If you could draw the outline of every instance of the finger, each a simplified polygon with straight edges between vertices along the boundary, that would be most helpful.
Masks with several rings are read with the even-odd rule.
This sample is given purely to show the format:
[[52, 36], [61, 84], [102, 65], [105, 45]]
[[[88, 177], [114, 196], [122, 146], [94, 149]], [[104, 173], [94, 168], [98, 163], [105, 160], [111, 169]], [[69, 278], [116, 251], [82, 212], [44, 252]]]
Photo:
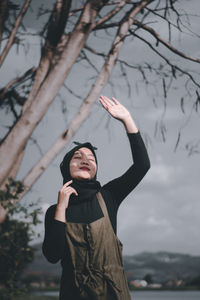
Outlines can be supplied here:
[[113, 102], [118, 105], [121, 103], [116, 99], [117, 98], [112, 97]]
[[101, 96], [101, 99], [105, 105], [107, 105], [108, 108], [113, 106], [113, 102], [107, 97], [105, 96]]
[[67, 182], [63, 185], [64, 188], [70, 186], [70, 184], [74, 181], [72, 180], [71, 180]]
[[67, 182], [63, 185], [63, 188], [68, 186], [74, 181], [72, 180], [71, 180]]
[[78, 196], [78, 193], [77, 192], [73, 187], [69, 186], [67, 187], [65, 187], [65, 192], [71, 194], [73, 193]]
[[72, 193], [74, 193], [77, 197], [78, 195], [77, 191], [73, 188], [72, 189]]
[[99, 98], [99, 100], [104, 109], [108, 110], [108, 106], [103, 99], [104, 98]]
[[113, 106], [113, 101], [108, 98], [109, 97], [103, 96], [102, 96], [105, 103], [109, 106]]

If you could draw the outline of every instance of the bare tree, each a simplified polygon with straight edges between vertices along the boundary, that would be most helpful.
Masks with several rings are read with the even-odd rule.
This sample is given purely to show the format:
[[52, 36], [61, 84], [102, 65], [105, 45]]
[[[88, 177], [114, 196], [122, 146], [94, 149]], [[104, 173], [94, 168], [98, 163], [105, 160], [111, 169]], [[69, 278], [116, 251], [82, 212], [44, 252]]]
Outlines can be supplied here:
[[[1, 107], [9, 106], [14, 118], [14, 123], [2, 140], [0, 147], [0, 185], [3, 190], [10, 176], [15, 179], [23, 158], [27, 143], [36, 127], [46, 113], [50, 105], [54, 100], [69, 74], [74, 64], [82, 60], [86, 61], [90, 67], [97, 71], [97, 75], [88, 94], [82, 102], [77, 114], [54, 144], [41, 158], [22, 180], [26, 187], [20, 198], [27, 192], [56, 156], [70, 140], [90, 114], [92, 107], [101, 91], [110, 79], [114, 66], [118, 64], [130, 90], [130, 86], [126, 69], [130, 68], [138, 71], [146, 85], [150, 84], [149, 73], [154, 73], [162, 80], [163, 94], [164, 99], [167, 99], [167, 94], [175, 79], [179, 77], [184, 78], [186, 94], [193, 99], [193, 107], [197, 112], [200, 99], [198, 91], [200, 85], [195, 72], [184, 69], [176, 62], [171, 62], [167, 54], [163, 49], [167, 49], [179, 57], [199, 65], [200, 60], [190, 56], [172, 45], [171, 38], [174, 30], [181, 32], [186, 31], [195, 36], [190, 30], [189, 21], [190, 16], [179, 7], [180, 0], [161, 0], [121, 1], [95, 0], [84, 1], [83, 5], [75, 9], [71, 0], [56, 0], [52, 11], [42, 12], [50, 15], [42, 33], [45, 41], [41, 49], [41, 56], [38, 66], [34, 66], [23, 74], [7, 83], [0, 91], [0, 103]], [[30, 5], [30, 1], [26, 0], [21, 8], [5, 0], [1, 2], [0, 29], [0, 36], [2, 40], [7, 41], [0, 55], [0, 61], [2, 65], [6, 56], [14, 43], [20, 43], [20, 34], [19, 29], [23, 24], [23, 17]], [[120, 49], [124, 43], [128, 43], [129, 39], [140, 40], [152, 50], [164, 62], [157, 66], [146, 63], [142, 65], [132, 65], [125, 60], [119, 58]], [[98, 33], [100, 31], [107, 32], [111, 45], [109, 51], [105, 53], [95, 48], [87, 43], [88, 37]], [[153, 27], [155, 21], [167, 23], [169, 40], [164, 39]], [[100, 71], [94, 66], [89, 55], [96, 55], [104, 60]], [[159, 124], [163, 139], [165, 138], [165, 128], [164, 124]], [[155, 43], [152, 43], [144, 32], [155, 38]], [[2, 213], [2, 221], [6, 213], [2, 208], [0, 212]], [[12, 16], [13, 22], [10, 22], [10, 14], [14, 11], [16, 12]], [[20, 113], [15, 108], [18, 104], [21, 108]], [[181, 101], [182, 111], [184, 106], [184, 97]], [[176, 148], [180, 139], [180, 135], [178, 136]], [[108, 34], [111, 29], [113, 34]]]

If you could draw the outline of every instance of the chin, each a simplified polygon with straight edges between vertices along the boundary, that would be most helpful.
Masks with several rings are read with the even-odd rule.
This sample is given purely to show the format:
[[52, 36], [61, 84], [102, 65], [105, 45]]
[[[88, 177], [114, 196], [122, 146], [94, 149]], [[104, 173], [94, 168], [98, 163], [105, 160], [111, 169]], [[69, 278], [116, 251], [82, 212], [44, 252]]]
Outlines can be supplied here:
[[75, 177], [75, 179], [82, 180], [90, 180], [91, 178], [92, 177], [85, 175], [87, 176], [81, 176], [83, 175]]
[[82, 179], [83, 180], [87, 180], [85, 179], [90, 180], [91, 178], [91, 177], [90, 173], [86, 172], [80, 172], [82, 173], [76, 175], [80, 175], [79, 176], [80, 181]]

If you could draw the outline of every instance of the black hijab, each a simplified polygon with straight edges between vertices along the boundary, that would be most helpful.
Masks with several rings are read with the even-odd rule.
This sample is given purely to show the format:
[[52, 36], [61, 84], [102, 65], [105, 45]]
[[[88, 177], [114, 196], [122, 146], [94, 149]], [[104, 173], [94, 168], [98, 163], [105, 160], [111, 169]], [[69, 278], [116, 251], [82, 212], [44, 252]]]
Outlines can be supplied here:
[[88, 179], [80, 180], [71, 177], [69, 165], [72, 158], [75, 152], [79, 149], [85, 147], [91, 150], [95, 158], [97, 165], [97, 159], [95, 151], [97, 149], [91, 145], [91, 144], [87, 142], [85, 143], [80, 143], [71, 150], [64, 156], [63, 160], [60, 165], [61, 175], [62, 173], [63, 179], [63, 184], [64, 184], [68, 181], [73, 180], [72, 184], [69, 186], [71, 186], [77, 191], [78, 195], [78, 196], [72, 194], [70, 197], [69, 205], [74, 204], [79, 204], [80, 202], [92, 200], [101, 187], [100, 183], [96, 180], [96, 174], [93, 179], [89, 180]]

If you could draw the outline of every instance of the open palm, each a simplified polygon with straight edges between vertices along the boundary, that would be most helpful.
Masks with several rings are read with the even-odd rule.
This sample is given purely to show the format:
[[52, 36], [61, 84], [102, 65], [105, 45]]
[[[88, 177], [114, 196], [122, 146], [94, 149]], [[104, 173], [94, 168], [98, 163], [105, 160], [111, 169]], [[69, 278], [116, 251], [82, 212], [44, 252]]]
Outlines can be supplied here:
[[113, 97], [112, 96], [112, 100], [105, 96], [100, 96], [99, 100], [102, 106], [109, 112], [111, 116], [117, 119], [122, 121], [126, 119], [130, 114], [128, 110], [116, 99]]

